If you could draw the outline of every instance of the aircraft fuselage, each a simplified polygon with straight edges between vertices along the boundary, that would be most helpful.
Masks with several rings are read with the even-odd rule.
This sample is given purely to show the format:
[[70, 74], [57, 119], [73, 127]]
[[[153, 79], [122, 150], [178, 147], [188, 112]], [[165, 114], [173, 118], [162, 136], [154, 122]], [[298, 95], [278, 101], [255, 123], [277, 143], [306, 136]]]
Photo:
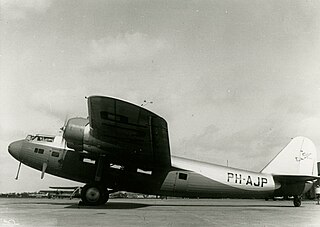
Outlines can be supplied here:
[[[104, 168], [102, 175], [101, 181], [106, 187], [114, 189], [148, 194], [185, 197], [230, 198], [267, 198], [276, 195], [277, 190], [281, 188], [281, 184], [275, 181], [272, 175], [248, 171], [191, 160], [172, 156], [172, 166], [168, 168], [152, 172], [136, 171], [128, 170], [119, 166], [106, 163], [111, 168]], [[44, 140], [40, 141], [31, 141], [27, 139], [12, 143], [10, 153], [19, 161], [37, 170], [60, 177], [80, 182], [87, 183], [95, 181], [95, 176], [97, 168], [95, 157], [88, 157], [87, 153], [67, 149], [57, 142]], [[304, 184], [298, 188], [296, 193], [300, 194], [310, 187]]]

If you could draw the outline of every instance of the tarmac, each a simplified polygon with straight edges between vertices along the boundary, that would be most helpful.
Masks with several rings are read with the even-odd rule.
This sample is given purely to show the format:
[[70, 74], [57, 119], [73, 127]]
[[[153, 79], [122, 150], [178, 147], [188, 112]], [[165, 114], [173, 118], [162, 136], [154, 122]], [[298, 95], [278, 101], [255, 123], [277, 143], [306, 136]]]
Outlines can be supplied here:
[[106, 205], [96, 207], [80, 206], [77, 199], [70, 200], [66, 199], [26, 199], [0, 198], [0, 226], [92, 226], [181, 226], [185, 227], [190, 226], [293, 226], [320, 226], [320, 205], [316, 205], [316, 201], [303, 201], [301, 207], [294, 207], [291, 201], [237, 200], [239, 199], [166, 199], [162, 200], [158, 199], [110, 199]]

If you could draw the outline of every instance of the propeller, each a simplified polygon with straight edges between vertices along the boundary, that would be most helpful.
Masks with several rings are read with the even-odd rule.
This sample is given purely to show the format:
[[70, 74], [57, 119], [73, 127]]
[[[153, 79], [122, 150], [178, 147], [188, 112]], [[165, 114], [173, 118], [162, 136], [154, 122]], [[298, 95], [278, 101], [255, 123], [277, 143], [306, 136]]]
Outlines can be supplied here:
[[66, 149], [67, 143], [64, 137], [65, 135], [65, 130], [68, 123], [68, 115], [65, 115], [64, 123], [63, 125], [60, 129], [61, 133], [62, 131], [61, 147], [62, 145], [64, 149]]
[[64, 131], [68, 122], [68, 115], [66, 115], [64, 120], [64, 124], [63, 125], [60, 129], [63, 133], [64, 136]]

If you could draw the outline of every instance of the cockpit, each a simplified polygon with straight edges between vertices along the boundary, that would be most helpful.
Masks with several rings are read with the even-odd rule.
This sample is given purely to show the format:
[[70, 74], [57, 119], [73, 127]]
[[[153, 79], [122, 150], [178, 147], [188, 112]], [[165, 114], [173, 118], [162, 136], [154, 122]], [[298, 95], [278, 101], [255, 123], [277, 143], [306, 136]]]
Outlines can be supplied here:
[[26, 138], [27, 141], [42, 142], [40, 141], [47, 142], [54, 142], [55, 136], [42, 135], [38, 134], [36, 135], [28, 135]]

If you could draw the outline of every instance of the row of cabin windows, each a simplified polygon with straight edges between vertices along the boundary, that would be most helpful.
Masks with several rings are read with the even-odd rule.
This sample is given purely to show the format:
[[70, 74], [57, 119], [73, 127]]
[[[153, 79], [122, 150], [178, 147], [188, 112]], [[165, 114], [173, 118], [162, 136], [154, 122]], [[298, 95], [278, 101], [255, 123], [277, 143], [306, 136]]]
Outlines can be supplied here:
[[[35, 147], [34, 153], [43, 154], [44, 153], [44, 149], [36, 148]], [[53, 151], [52, 150], [51, 156], [55, 157], [59, 157], [59, 152]]]

